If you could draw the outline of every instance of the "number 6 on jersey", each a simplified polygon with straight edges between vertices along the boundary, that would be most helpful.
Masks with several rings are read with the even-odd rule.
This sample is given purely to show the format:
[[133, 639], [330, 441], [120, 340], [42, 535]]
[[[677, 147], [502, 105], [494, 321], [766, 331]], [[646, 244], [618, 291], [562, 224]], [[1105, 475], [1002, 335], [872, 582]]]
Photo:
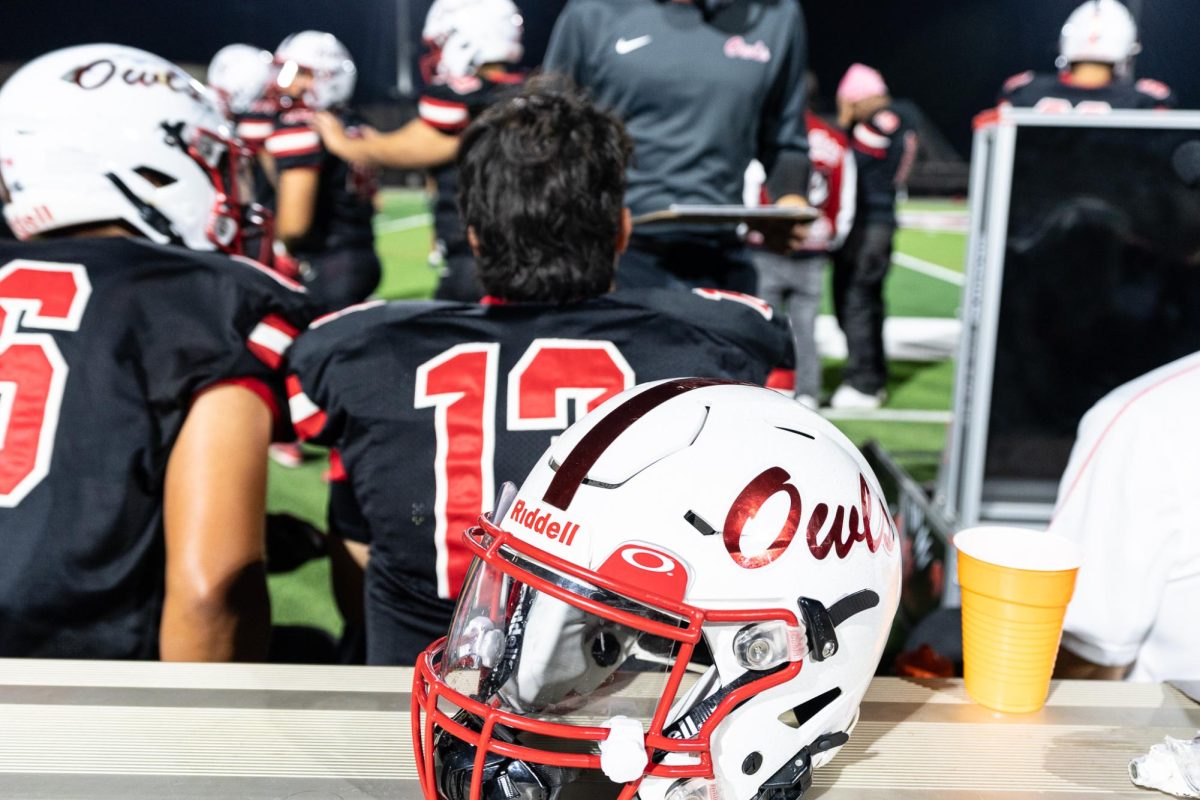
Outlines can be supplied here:
[[25, 329], [77, 331], [92, 289], [83, 265], [17, 260], [0, 267], [0, 507], [15, 507], [48, 475], [68, 367], [52, 335], [46, 333], [31, 333]]

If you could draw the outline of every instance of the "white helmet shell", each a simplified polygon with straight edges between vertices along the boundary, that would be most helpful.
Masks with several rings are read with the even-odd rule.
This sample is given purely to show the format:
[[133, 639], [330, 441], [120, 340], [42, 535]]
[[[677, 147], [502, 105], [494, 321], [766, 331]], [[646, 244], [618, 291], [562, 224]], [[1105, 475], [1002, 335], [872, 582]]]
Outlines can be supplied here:
[[239, 235], [240, 221], [236, 211], [236, 175], [242, 154], [211, 92], [174, 64], [143, 50], [112, 44], [90, 44], [53, 51], [30, 62], [13, 74], [0, 92], [0, 176], [9, 194], [3, 213], [15, 233], [23, 239], [57, 229], [92, 223], [123, 221], [155, 242], [181, 244], [195, 250], [223, 249]]
[[1118, 0], [1088, 0], [1072, 12], [1062, 29], [1060, 40], [1060, 67], [1079, 62], [1094, 62], [1111, 64], [1123, 73], [1127, 69], [1131, 59], [1140, 51], [1136, 24], [1128, 9]]
[[[529, 586], [560, 573], [582, 586], [585, 574], [624, 597], [624, 608], [688, 608], [698, 624], [715, 664], [687, 691], [665, 688], [668, 713], [658, 706], [645, 737], [689, 738], [706, 735], [715, 781], [699, 776], [685, 789], [658, 767], [696, 765], [695, 753], [669, 752], [661, 762], [635, 774], [637, 796], [645, 800], [676, 800], [685, 796], [751, 800], [766, 782], [809, 755], [814, 769], [834, 756], [857, 721], [858, 709], [883, 652], [899, 602], [902, 547], [872, 468], [844, 435], [822, 417], [770, 389], [698, 378], [643, 384], [611, 398], [561, 435], [537, 464], [513, 498], [503, 500], [490, 530], [501, 548], [519, 546], [529, 560], [539, 551], [543, 563], [513, 577]], [[619, 633], [606, 649], [613, 658], [576, 670], [577, 653], [598, 652], [578, 640], [587, 623], [564, 604], [535, 601], [520, 610], [520, 632], [500, 631], [493, 637], [511, 644], [517, 634], [526, 643], [498, 695], [501, 711], [583, 706], [592, 687], [605, 686], [625, 648], [644, 646]], [[442, 665], [450, 663], [470, 624], [471, 585], [461, 600]], [[496, 562], [477, 559], [476, 581]], [[561, 699], [555, 690], [566, 685], [576, 693]], [[814, 638], [833, 628], [836, 642]], [[662, 663], [677, 671], [679, 663], [668, 654]], [[782, 628], [789, 613], [803, 622]]]
[[509, 0], [435, 0], [428, 13], [423, 31], [423, 40], [437, 55], [436, 74], [448, 78], [459, 78], [474, 74], [475, 70], [484, 64], [495, 63], [514, 64], [523, 56], [523, 20], [517, 7]]
[[231, 44], [222, 48], [215, 54], [208, 67], [206, 80], [208, 85], [223, 103], [227, 112], [234, 115], [246, 113], [257, 99], [263, 96], [274, 74], [273, 55], [268, 51], [246, 44]]
[[274, 53], [274, 59], [279, 68], [276, 84], [281, 88], [287, 88], [295, 78], [299, 69], [306, 69], [312, 72], [312, 84], [304, 93], [304, 103], [312, 109], [326, 109], [347, 103], [353, 94], [357, 76], [356, 66], [347, 48], [331, 33], [308, 30], [292, 34], [284, 39]]

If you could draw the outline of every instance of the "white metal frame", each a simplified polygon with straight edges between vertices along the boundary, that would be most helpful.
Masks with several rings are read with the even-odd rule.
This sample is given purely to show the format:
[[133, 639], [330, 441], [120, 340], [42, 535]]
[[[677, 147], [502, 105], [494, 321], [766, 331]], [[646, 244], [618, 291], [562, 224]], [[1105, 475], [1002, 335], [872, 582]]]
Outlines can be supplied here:
[[[1181, 112], [1118, 110], [1105, 114], [1049, 114], [1005, 107], [978, 122], [974, 136], [969, 191], [970, 213], [967, 250], [966, 277], [960, 314], [962, 321], [953, 403], [953, 418], [949, 432], [945, 464], [939, 476], [937, 500], [959, 529], [987, 522], [1045, 525], [1052, 510], [1048, 503], [983, 502], [984, 472], [996, 345], [1014, 159], [1020, 127], [1070, 127], [1148, 129], [1200, 129], [1200, 112]], [[954, 575], [952, 559], [947, 566]]]

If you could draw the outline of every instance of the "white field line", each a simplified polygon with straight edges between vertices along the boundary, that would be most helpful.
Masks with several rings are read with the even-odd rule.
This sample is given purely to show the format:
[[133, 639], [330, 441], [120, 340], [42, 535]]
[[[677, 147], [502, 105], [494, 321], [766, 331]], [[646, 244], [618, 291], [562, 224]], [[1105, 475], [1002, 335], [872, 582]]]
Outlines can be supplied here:
[[[948, 424], [952, 416], [951, 411], [926, 410], [880, 409], [867, 411], [838, 410], [823, 408], [820, 413], [830, 420], [858, 420], [879, 422]], [[963, 276], [939, 265], [902, 253], [893, 253], [893, 260], [897, 265], [945, 282], [961, 286], [963, 282]], [[431, 223], [432, 215], [424, 213], [376, 223], [375, 233], [382, 234], [414, 229]], [[909, 324], [955, 324], [948, 320], [903, 320]], [[836, 323], [831, 318], [823, 320], [823, 327], [835, 327]], [[844, 345], [836, 350], [844, 350]]]
[[377, 235], [390, 233], [413, 229], [427, 225], [432, 222], [432, 215], [427, 213], [420, 214], [379, 222], [374, 226], [374, 230]]
[[894, 252], [892, 258], [893, 263], [899, 266], [942, 281], [958, 286], [964, 286], [965, 276], [955, 271], [939, 265], [904, 253]]
[[966, 234], [969, 223], [969, 214], [967, 210], [906, 210], [902, 207], [897, 214], [899, 226], [906, 229], [940, 233]]
[[[889, 359], [925, 362], [935, 362], [954, 357], [957, 351], [961, 325], [956, 318], [928, 318], [890, 317], [884, 320], [884, 348]], [[848, 356], [845, 339], [833, 315], [819, 315], [816, 321], [814, 332], [819, 353], [825, 357], [843, 359]]]
[[952, 418], [952, 412], [941, 410], [916, 410], [896, 409], [856, 410], [839, 410], [828, 408], [821, 408], [820, 413], [827, 419], [840, 421], [857, 420], [876, 422], [923, 423], [948, 424]]
[[[897, 265], [939, 280], [959, 286], [963, 285], [965, 279], [961, 274], [941, 266], [904, 253], [894, 253], [892, 261]], [[376, 223], [375, 234], [384, 234], [409, 230], [432, 223], [432, 217], [428, 212]]]

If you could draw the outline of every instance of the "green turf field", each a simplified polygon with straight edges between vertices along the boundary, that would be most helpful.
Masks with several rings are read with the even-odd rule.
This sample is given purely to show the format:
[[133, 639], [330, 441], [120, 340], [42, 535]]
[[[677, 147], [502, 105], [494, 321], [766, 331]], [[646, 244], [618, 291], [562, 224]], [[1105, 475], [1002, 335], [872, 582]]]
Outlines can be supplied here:
[[[897, 260], [885, 285], [890, 317], [954, 318], [962, 291], [950, 273], [962, 274], [966, 237], [962, 233], [911, 229], [899, 231], [896, 241]], [[437, 277], [427, 258], [432, 240], [427, 202], [423, 192], [385, 192], [377, 225], [377, 248], [385, 269], [379, 295], [388, 299], [410, 299], [430, 297]], [[328, 561], [315, 559], [294, 572], [270, 577], [275, 624], [316, 626], [337, 633], [341, 623], [330, 596]], [[945, 438], [946, 423], [867, 419], [839, 420], [834, 421], [857, 443], [877, 438], [919, 479], [933, 478]], [[884, 411], [948, 411], [953, 383], [953, 364], [946, 361], [938, 363], [894, 362], [890, 365], [889, 399]], [[287, 511], [323, 527], [327, 489], [321, 477], [326, 465], [323, 459], [317, 459], [297, 469], [285, 469], [271, 463], [268, 506], [272, 512]], [[962, 202], [921, 200], [903, 205], [905, 211], [941, 212], [965, 210]], [[840, 380], [841, 363], [827, 359], [823, 365], [824, 392], [831, 393]], [[824, 313], [829, 313], [827, 290]]]

